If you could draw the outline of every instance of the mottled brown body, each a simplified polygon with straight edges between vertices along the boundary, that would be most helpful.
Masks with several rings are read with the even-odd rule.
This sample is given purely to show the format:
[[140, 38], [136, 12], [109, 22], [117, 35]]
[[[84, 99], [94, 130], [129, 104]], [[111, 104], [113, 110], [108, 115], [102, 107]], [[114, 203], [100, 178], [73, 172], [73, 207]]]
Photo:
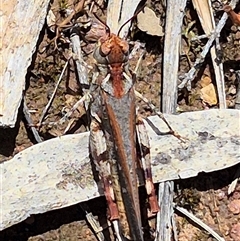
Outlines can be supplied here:
[[[136, 167], [137, 160], [136, 149], [136, 111], [134, 89], [134, 84], [127, 67], [128, 55], [129, 48], [128, 43], [112, 33], [99, 40], [99, 45], [94, 52], [94, 56], [97, 62], [97, 65], [102, 71], [98, 77], [96, 83], [91, 86], [94, 100], [91, 109], [92, 121], [91, 126], [90, 145], [92, 155], [104, 185], [105, 194], [108, 204], [110, 215], [110, 220], [119, 220], [120, 224], [120, 232], [129, 239], [139, 241], [143, 241], [141, 219], [139, 203], [138, 190]], [[152, 200], [149, 205], [153, 208], [153, 212], [159, 211], [151, 174], [150, 160], [148, 160], [147, 169], [145, 173], [147, 192]], [[141, 131], [140, 139], [144, 138]]]

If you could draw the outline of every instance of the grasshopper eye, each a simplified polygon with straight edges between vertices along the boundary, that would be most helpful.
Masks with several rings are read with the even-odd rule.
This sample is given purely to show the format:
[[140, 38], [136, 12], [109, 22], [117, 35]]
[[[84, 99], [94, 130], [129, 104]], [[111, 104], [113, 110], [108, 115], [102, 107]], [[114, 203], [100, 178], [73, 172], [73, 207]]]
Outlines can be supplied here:
[[107, 59], [102, 52], [100, 48], [102, 47], [98, 46], [94, 51], [93, 56], [96, 61], [100, 64], [108, 64], [108, 60]]

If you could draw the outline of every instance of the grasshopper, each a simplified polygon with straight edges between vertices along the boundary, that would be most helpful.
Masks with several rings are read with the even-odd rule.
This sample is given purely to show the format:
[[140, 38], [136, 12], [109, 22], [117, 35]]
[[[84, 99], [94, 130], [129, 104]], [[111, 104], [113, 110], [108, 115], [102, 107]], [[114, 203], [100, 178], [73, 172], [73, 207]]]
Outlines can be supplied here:
[[[139, 161], [144, 173], [145, 181], [145, 185], [149, 201], [150, 209], [152, 213], [157, 213], [159, 209], [152, 178], [148, 136], [143, 121], [136, 111], [134, 87], [134, 79], [128, 68], [129, 45], [127, 41], [119, 37], [120, 29], [117, 35], [111, 33], [109, 28], [106, 24], [107, 34], [99, 39], [99, 42], [94, 52], [98, 74], [92, 82], [90, 90], [93, 100], [91, 104], [90, 145], [90, 151], [95, 165], [100, 177], [103, 187], [109, 210], [109, 215], [114, 227], [118, 240], [128, 240], [143, 241], [143, 236], [139, 201], [137, 175], [137, 164]], [[140, 158], [137, 154], [137, 146], [141, 155]]]

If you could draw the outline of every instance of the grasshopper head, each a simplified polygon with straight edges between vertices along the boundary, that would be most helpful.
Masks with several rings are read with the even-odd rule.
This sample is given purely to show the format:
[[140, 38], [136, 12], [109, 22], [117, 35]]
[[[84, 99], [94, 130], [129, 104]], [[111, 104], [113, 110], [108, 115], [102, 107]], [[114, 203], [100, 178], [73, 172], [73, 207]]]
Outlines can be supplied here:
[[107, 64], [124, 63], [128, 61], [129, 50], [129, 46], [126, 40], [124, 40], [114, 34], [109, 34], [109, 36], [105, 36], [101, 38], [100, 37], [99, 43], [97, 47], [94, 52], [94, 57], [99, 64]]
[[98, 45], [94, 51], [93, 57], [94, 57], [98, 64], [108, 65], [115, 64], [126, 63], [128, 60], [129, 50], [129, 46], [126, 40], [120, 38], [119, 35], [124, 26], [130, 21], [137, 16], [140, 11], [142, 11], [142, 10], [144, 6], [140, 8], [140, 9], [137, 13], [123, 24], [120, 28], [117, 34], [117, 35], [111, 33], [109, 26], [100, 19], [99, 19], [97, 15], [94, 16], [106, 27], [106, 35], [100, 38], [98, 42]]

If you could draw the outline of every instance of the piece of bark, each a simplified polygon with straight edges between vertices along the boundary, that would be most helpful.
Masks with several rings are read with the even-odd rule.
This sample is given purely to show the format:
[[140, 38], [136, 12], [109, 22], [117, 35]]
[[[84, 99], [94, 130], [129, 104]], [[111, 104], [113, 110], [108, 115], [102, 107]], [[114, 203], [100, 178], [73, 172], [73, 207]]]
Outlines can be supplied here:
[[[42, 213], [76, 204], [103, 195], [103, 190], [99, 188], [93, 178], [92, 170], [89, 158], [89, 144], [88, 146], [89, 132], [80, 134], [68, 135], [49, 140], [28, 148], [15, 156], [11, 160], [1, 163], [0, 182], [1, 189], [0, 210], [2, 219], [0, 225], [0, 231], [22, 221], [32, 214]], [[240, 162], [239, 147], [239, 128], [238, 123], [240, 111], [234, 110], [207, 110], [209, 111], [191, 112], [178, 115], [166, 115], [167, 119], [175, 130], [184, 137], [189, 139], [186, 144], [182, 144], [176, 137], [169, 135], [158, 135], [152, 130], [150, 126], [147, 126], [150, 138], [151, 152], [151, 158], [154, 182], [157, 183], [165, 181], [196, 176], [200, 172], [209, 172], [227, 168]], [[163, 132], [169, 131], [166, 126], [156, 115], [148, 119]]]
[[25, 88], [25, 77], [27, 73], [27, 70], [32, 60], [32, 56], [35, 51], [40, 32], [44, 24], [50, 0], [40, 0], [32, 1], [34, 0], [25, 1], [27, 0], [15, 1], [3, 0], [1, 12], [2, 12], [1, 19], [3, 28], [1, 33], [2, 37], [1, 41], [2, 45], [0, 54], [2, 57], [2, 61], [0, 65], [0, 127], [14, 127], [18, 113], [18, 109], [22, 101], [23, 91]]

